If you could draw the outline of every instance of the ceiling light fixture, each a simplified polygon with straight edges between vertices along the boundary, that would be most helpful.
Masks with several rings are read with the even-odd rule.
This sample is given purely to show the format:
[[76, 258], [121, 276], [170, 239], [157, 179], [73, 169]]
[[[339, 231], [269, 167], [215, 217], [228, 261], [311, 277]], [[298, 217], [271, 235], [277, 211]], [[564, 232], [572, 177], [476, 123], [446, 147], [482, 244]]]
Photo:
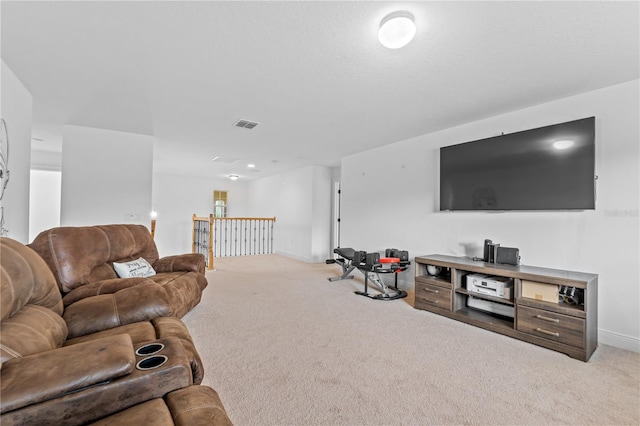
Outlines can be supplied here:
[[570, 140], [560, 140], [553, 143], [553, 147], [556, 149], [561, 150], [567, 149], [573, 146], [574, 145], [574, 141]]
[[238, 179], [239, 177], [238, 175], [232, 174], [228, 176], [230, 180], [234, 181]]
[[254, 168], [257, 166], [255, 165], [256, 164], [251, 163], [247, 164], [247, 167], [250, 168]]
[[410, 13], [406, 11], [397, 11], [389, 14], [384, 17], [381, 22], [378, 34], [378, 38], [381, 44], [386, 47], [392, 49], [400, 48], [408, 44], [414, 37], [416, 33], [416, 26], [414, 20], [414, 16]]

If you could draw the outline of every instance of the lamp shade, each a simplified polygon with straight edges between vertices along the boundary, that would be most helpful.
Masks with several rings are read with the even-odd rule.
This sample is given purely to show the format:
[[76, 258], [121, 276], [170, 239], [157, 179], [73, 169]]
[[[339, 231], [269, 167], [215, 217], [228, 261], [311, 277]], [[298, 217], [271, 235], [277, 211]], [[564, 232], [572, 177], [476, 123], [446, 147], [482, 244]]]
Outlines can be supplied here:
[[411, 13], [404, 11], [398, 11], [387, 15], [381, 22], [378, 34], [378, 38], [381, 44], [386, 47], [392, 49], [396, 49], [407, 45], [414, 37], [416, 33], [416, 27], [413, 16]]

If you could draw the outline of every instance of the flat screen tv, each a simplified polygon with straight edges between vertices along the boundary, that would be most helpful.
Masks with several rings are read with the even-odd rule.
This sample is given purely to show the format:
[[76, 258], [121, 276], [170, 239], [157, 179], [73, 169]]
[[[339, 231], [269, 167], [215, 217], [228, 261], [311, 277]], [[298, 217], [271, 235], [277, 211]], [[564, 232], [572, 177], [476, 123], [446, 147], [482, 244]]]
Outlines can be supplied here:
[[440, 148], [440, 211], [507, 210], [584, 210], [595, 209], [595, 116], [582, 119]]

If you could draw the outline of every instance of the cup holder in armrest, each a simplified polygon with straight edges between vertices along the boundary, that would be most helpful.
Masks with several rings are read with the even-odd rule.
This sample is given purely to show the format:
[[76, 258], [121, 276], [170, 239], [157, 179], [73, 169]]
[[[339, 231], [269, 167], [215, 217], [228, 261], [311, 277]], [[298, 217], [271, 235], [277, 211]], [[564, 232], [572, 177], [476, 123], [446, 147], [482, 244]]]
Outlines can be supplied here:
[[135, 354], [139, 356], [146, 356], [155, 354], [161, 351], [165, 348], [164, 344], [160, 343], [151, 343], [143, 346], [142, 346], [135, 351]]
[[136, 365], [137, 370], [149, 370], [157, 368], [164, 364], [168, 361], [168, 357], [164, 355], [154, 355], [149, 357], [141, 359]]

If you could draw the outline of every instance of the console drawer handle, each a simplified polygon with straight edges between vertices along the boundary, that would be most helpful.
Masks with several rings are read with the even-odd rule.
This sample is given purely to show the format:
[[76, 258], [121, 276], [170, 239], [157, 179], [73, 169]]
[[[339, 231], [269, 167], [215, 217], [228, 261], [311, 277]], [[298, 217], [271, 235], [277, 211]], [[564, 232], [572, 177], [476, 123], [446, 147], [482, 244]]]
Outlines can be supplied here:
[[540, 328], [536, 328], [536, 331], [541, 333], [556, 337], [559, 337], [560, 335], [559, 333], [555, 332], [548, 331]]
[[434, 290], [427, 288], [424, 289], [428, 292], [435, 293], [439, 293], [439, 290]]
[[437, 304], [440, 302], [436, 300], [434, 301], [430, 301], [432, 300], [425, 299], [426, 302], [433, 304]]
[[560, 321], [559, 319], [547, 317], [542, 315], [537, 314], [539, 315], [536, 315], [536, 318], [546, 321], [550, 322], [559, 323]]

